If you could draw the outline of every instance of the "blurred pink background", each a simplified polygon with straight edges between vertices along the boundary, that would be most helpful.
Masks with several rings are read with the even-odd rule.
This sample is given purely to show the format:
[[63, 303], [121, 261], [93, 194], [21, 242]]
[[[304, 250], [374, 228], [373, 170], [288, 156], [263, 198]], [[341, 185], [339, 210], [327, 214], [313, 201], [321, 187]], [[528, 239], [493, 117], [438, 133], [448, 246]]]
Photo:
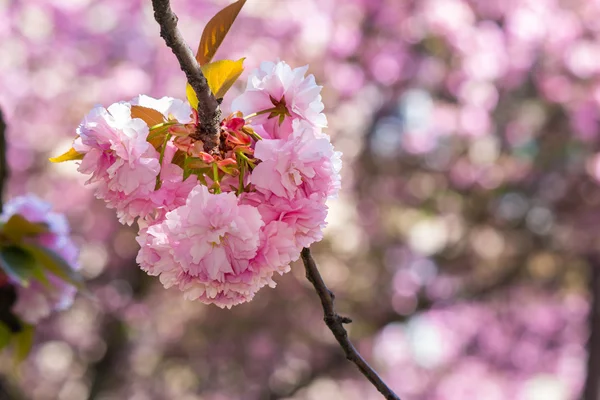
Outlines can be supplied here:
[[[600, 114], [600, 0], [248, 0], [216, 58], [246, 58], [246, 72], [265, 60], [284, 60], [294, 67], [307, 64], [322, 88], [332, 142], [343, 154], [343, 195], [332, 201], [326, 238], [313, 251], [327, 284], [336, 293], [339, 312], [355, 320], [348, 328], [354, 342], [403, 400], [567, 400], [581, 398], [588, 377], [588, 400], [597, 399], [600, 353], [588, 360], [587, 342], [591, 331], [600, 335], [600, 326], [587, 324], [590, 307], [600, 301], [600, 287], [588, 288], [600, 272], [597, 260], [600, 213], [600, 165], [598, 125]], [[97, 300], [80, 297], [72, 308], [41, 324], [34, 349], [18, 375], [5, 355], [0, 355], [0, 373], [9, 399], [109, 400], [342, 399], [380, 399], [379, 395], [345, 358], [323, 323], [321, 306], [299, 263], [271, 289], [262, 289], [253, 302], [227, 310], [185, 301], [177, 290], [167, 291], [135, 266], [135, 229], [119, 225], [114, 213], [94, 198], [73, 164], [50, 164], [46, 159], [68, 149], [79, 121], [94, 104], [106, 105], [138, 95], [185, 97], [185, 78], [175, 58], [159, 36], [149, 0], [0, 0], [0, 104], [9, 125], [10, 196], [34, 191], [68, 215], [81, 250], [82, 269]], [[207, 20], [230, 1], [222, 0], [172, 0], [181, 30], [194, 50]], [[224, 111], [246, 83], [242, 78], [225, 98]]]

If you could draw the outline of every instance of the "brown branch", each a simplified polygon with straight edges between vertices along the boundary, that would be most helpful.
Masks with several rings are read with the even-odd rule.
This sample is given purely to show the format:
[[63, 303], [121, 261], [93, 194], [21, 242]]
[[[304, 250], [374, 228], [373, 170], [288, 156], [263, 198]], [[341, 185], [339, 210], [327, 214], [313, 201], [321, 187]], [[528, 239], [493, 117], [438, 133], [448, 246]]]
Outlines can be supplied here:
[[[178, 18], [172, 11], [169, 0], [152, 0], [155, 19], [161, 27], [160, 34], [176, 56], [182, 69], [186, 75], [188, 81], [197, 94], [199, 102], [198, 109], [200, 124], [198, 139], [203, 140], [205, 152], [218, 151], [219, 138], [220, 111], [218, 102], [212, 94], [205, 78], [191, 50], [187, 45], [177, 27]], [[349, 318], [341, 317], [334, 311], [333, 302], [334, 295], [326, 286], [308, 249], [304, 248], [302, 252], [302, 257], [306, 270], [306, 276], [315, 288], [321, 300], [324, 311], [324, 320], [345, 352], [346, 358], [355, 364], [366, 378], [389, 400], [400, 400], [398, 396], [391, 390], [361, 356], [349, 340], [343, 324], [351, 322]]]
[[6, 184], [9, 174], [8, 164], [6, 155], [7, 151], [5, 133], [6, 129], [6, 125], [4, 119], [2, 111], [0, 109], [0, 212], [2, 212], [2, 208], [4, 196], [4, 192]]
[[360, 371], [387, 400], [401, 400], [385, 383], [371, 366], [366, 362], [353, 345], [348, 338], [348, 334], [343, 325], [343, 324], [352, 322], [349, 318], [338, 315], [334, 308], [334, 294], [328, 289], [321, 276], [314, 260], [308, 248], [304, 248], [301, 253], [302, 258], [306, 271], [306, 277], [313, 285], [321, 301], [324, 313], [324, 321], [342, 348], [348, 360], [355, 364]]
[[204, 150], [210, 153], [218, 152], [219, 146], [220, 123], [221, 115], [218, 101], [213, 95], [203, 74], [200, 67], [193, 54], [177, 27], [178, 18], [171, 8], [169, 0], [152, 0], [154, 12], [154, 16], [160, 27], [160, 34], [169, 48], [173, 51], [189, 83], [196, 93], [198, 98], [198, 114], [200, 123], [197, 134], [195, 138], [203, 141], [204, 145]]

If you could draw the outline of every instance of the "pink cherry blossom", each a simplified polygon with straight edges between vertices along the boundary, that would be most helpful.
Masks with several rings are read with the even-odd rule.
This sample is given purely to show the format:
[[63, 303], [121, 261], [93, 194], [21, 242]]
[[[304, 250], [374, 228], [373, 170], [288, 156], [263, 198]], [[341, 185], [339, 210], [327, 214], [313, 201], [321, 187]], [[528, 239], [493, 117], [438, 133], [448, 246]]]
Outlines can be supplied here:
[[[78, 253], [77, 247], [69, 236], [70, 232], [69, 225], [64, 215], [52, 211], [52, 205], [32, 195], [14, 197], [5, 204], [0, 220], [7, 221], [12, 215], [19, 214], [31, 222], [47, 224], [49, 232], [41, 235], [35, 239], [38, 243], [60, 255], [72, 268], [79, 269], [79, 264], [77, 263]], [[50, 315], [53, 311], [67, 309], [72, 303], [77, 289], [54, 275], [48, 273], [48, 278], [50, 285], [46, 286], [36, 281], [31, 281], [27, 287], [17, 286], [17, 300], [13, 307], [13, 312], [27, 323], [33, 324]]]
[[253, 193], [245, 193], [241, 198], [242, 204], [249, 204], [255, 206], [259, 211], [264, 222], [268, 226], [273, 222], [282, 222], [292, 228], [295, 252], [295, 256], [291, 257], [293, 261], [297, 259], [302, 248], [310, 246], [312, 243], [320, 241], [323, 237], [323, 230], [326, 225], [325, 219], [327, 215], [327, 206], [316, 194], [306, 198], [300, 198], [291, 200], [271, 195], [267, 201], [265, 195], [259, 192]]
[[[132, 224], [137, 217], [141, 229], [137, 240], [141, 246], [137, 259], [143, 270], [158, 277], [165, 287], [178, 287], [186, 298], [228, 307], [250, 300], [259, 289], [266, 285], [275, 286], [272, 275], [289, 271], [291, 262], [298, 259], [301, 249], [321, 239], [327, 213], [326, 199], [337, 195], [340, 185], [341, 153], [335, 152], [329, 138], [321, 129], [326, 124], [319, 92], [312, 75], [305, 79], [306, 68], [293, 69], [281, 62], [277, 64], [265, 63], [251, 81], [248, 98], [259, 114], [250, 125], [263, 139], [253, 144], [249, 136], [235, 136], [248, 121], [238, 117], [231, 118], [223, 124], [232, 138], [248, 146], [248, 152], [256, 158], [256, 166], [243, 177], [244, 186], [249, 190], [238, 199], [239, 177], [228, 173], [220, 177], [218, 186], [224, 193], [210, 193], [208, 187], [214, 186], [211, 178], [205, 175], [200, 186], [195, 174], [184, 180], [184, 170], [172, 162], [181, 143], [168, 142], [158, 151], [148, 142], [149, 128], [143, 120], [131, 117], [131, 105], [138, 105], [159, 111], [166, 119], [184, 124], [194, 121], [193, 111], [186, 102], [167, 97], [156, 99], [141, 94], [130, 102], [115, 103], [107, 109], [98, 106], [88, 114], [80, 126], [74, 148], [84, 155], [79, 171], [91, 175], [89, 183], [97, 183], [96, 196], [106, 201], [108, 207], [115, 208], [121, 223]], [[274, 109], [262, 114], [259, 98], [266, 97]], [[269, 117], [275, 118], [277, 123], [272, 125]]]
[[131, 104], [149, 108], [159, 111], [168, 119], [174, 119], [181, 123], [186, 124], [192, 122], [192, 109], [189, 104], [179, 99], [168, 97], [163, 97], [159, 99], [156, 99], [146, 95], [140, 95], [131, 100]]
[[298, 245], [295, 239], [295, 232], [294, 227], [282, 221], [274, 220], [262, 228], [260, 232], [260, 245], [256, 256], [251, 262], [253, 268], [265, 270], [271, 272], [265, 275], [270, 286], [274, 288], [275, 284], [271, 278], [272, 272], [287, 273], [290, 269], [289, 264], [299, 258], [301, 249]]
[[[162, 113], [167, 119], [174, 119], [181, 123], [188, 123], [192, 121], [192, 111], [189, 105], [181, 100], [167, 97], [156, 99], [140, 94], [129, 103], [122, 102], [113, 104], [107, 110], [98, 106], [88, 114], [78, 129], [79, 138], [74, 142], [74, 148], [85, 155], [79, 169], [82, 173], [93, 174], [88, 183], [97, 182], [96, 197], [106, 200], [108, 208], [115, 208], [120, 222], [132, 225], [136, 217], [155, 218], [176, 207], [184, 204], [187, 196], [197, 182], [192, 176], [184, 182], [182, 168], [171, 163], [176, 149], [169, 143], [165, 149], [162, 172], [159, 163], [160, 154], [147, 140], [149, 129], [143, 120], [131, 117], [131, 105], [138, 105], [154, 109]], [[158, 173], [160, 173], [161, 187], [155, 191]]]
[[255, 157], [261, 160], [260, 164], [255, 168], [250, 179], [258, 191], [264, 193], [292, 199], [299, 197], [309, 197], [315, 194], [324, 198], [336, 196], [340, 186], [341, 153], [335, 152], [327, 137], [305, 123], [295, 123], [293, 133], [288, 140], [276, 139], [265, 139], [258, 142], [255, 149]]
[[121, 222], [131, 224], [138, 215], [129, 213], [127, 206], [133, 199], [142, 199], [150, 195], [154, 190], [156, 183], [156, 177], [160, 171], [159, 154], [147, 141], [149, 129], [144, 120], [131, 118], [131, 105], [127, 103], [115, 103], [107, 109], [99, 106], [95, 108], [86, 116], [77, 129], [79, 137], [75, 140], [73, 148], [84, 155], [79, 168], [80, 172], [92, 175], [88, 183], [98, 182], [96, 197], [103, 199], [107, 202], [108, 207], [117, 209]]
[[141, 231], [138, 240], [141, 247], [137, 260], [141, 267], [151, 275], [160, 275], [160, 279], [165, 287], [176, 286], [185, 293], [185, 297], [191, 300], [197, 299], [206, 303], [213, 303], [221, 307], [228, 307], [251, 299], [258, 289], [268, 283], [265, 277], [251, 268], [250, 261], [256, 256], [259, 245], [259, 230], [264, 224], [256, 207], [238, 204], [238, 198], [232, 193], [211, 194], [205, 186], [198, 185], [190, 193], [185, 204], [167, 213], [163, 221], [149, 226]]
[[[327, 127], [327, 121], [323, 112], [324, 106], [321, 100], [321, 86], [316, 85], [314, 75], [305, 76], [309, 66], [292, 69], [286, 62], [280, 61], [276, 63], [270, 62], [263, 62], [258, 69], [252, 72], [248, 78], [246, 91], [232, 101], [232, 111], [240, 111], [245, 115], [260, 113], [251, 119], [251, 123], [257, 126], [262, 125], [267, 133], [266, 138], [277, 139], [284, 139], [292, 133], [292, 120], [304, 120], [317, 127]], [[277, 109], [272, 112], [263, 112], [272, 109]]]
[[[241, 203], [251, 205], [257, 208], [265, 224], [261, 229], [260, 236], [261, 240], [257, 255], [250, 263], [257, 268], [268, 269], [281, 274], [288, 272], [290, 268], [289, 264], [299, 258], [302, 248], [322, 239], [327, 207], [318, 197], [296, 199], [292, 201], [272, 195], [267, 201], [264, 194], [257, 192], [245, 193], [241, 196]], [[269, 280], [269, 285], [273, 287], [275, 283]]]
[[146, 197], [135, 197], [128, 201], [123, 201], [117, 211], [117, 216], [121, 219], [127, 219], [133, 216], [139, 216], [150, 221], [162, 219], [167, 212], [185, 204], [187, 198], [192, 189], [197, 185], [197, 178], [194, 174], [183, 180], [183, 169], [177, 165], [172, 163], [173, 158], [177, 149], [170, 141], [165, 147], [164, 156], [160, 173], [161, 186]]

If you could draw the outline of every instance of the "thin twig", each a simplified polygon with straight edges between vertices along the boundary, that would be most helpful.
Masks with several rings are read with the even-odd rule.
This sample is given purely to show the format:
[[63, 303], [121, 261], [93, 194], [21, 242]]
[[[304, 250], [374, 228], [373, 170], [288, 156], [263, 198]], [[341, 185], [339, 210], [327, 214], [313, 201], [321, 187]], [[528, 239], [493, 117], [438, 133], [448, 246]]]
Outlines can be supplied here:
[[342, 324], [353, 322], [349, 318], [338, 315], [334, 308], [334, 295], [326, 286], [314, 260], [308, 248], [304, 248], [301, 253], [302, 258], [306, 271], [306, 277], [313, 285], [321, 301], [324, 313], [324, 321], [342, 348], [348, 360], [355, 364], [363, 375], [367, 378], [384, 397], [389, 400], [401, 400], [385, 383], [376, 372], [363, 358], [350, 341], [346, 330]]
[[177, 27], [178, 18], [171, 8], [169, 0], [152, 0], [154, 12], [154, 16], [160, 27], [160, 34], [169, 48], [173, 51], [189, 83], [196, 93], [198, 98], [198, 114], [200, 123], [196, 138], [203, 141], [204, 145], [204, 150], [208, 152], [218, 152], [219, 146], [220, 120], [221, 114], [218, 101], [212, 93], [198, 63], [193, 54]]
[[8, 164], [6, 155], [7, 151], [5, 133], [6, 129], [6, 125], [4, 119], [2, 111], [0, 109], [0, 212], [2, 212], [2, 207], [4, 196], [4, 192], [6, 184], [9, 174]]
[[[177, 27], [178, 18], [171, 9], [169, 0], [152, 0], [155, 19], [161, 27], [160, 34], [176, 56], [182, 69], [186, 75], [188, 81], [196, 93], [199, 101], [198, 108], [201, 129], [199, 133], [199, 139], [203, 140], [205, 151], [218, 150], [220, 113], [219, 104], [211, 92], [207, 82], [191, 50], [187, 45]], [[398, 396], [391, 390], [361, 356], [349, 340], [343, 324], [351, 322], [349, 318], [341, 317], [333, 309], [333, 293], [326, 287], [308, 248], [302, 250], [302, 257], [306, 270], [306, 276], [315, 288], [321, 300], [324, 311], [324, 320], [345, 352], [346, 358], [355, 364], [366, 378], [389, 400], [399, 400]]]

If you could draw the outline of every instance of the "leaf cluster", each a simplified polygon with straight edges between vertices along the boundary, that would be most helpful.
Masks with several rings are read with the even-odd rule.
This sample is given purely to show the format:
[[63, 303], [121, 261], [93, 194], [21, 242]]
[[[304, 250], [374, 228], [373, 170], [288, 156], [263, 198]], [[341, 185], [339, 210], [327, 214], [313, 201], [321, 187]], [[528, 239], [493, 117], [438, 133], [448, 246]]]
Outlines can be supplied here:
[[17, 287], [28, 287], [34, 282], [40, 283], [45, 290], [55, 290], [48, 276], [54, 276], [80, 289], [84, 289], [82, 277], [57, 253], [41, 244], [39, 239], [45, 235], [50, 234], [48, 226], [42, 223], [35, 223], [16, 213], [0, 226], [0, 350], [12, 344], [16, 361], [21, 361], [28, 355], [33, 339], [34, 327], [25, 323], [12, 313], [11, 308], [17, 300]]

